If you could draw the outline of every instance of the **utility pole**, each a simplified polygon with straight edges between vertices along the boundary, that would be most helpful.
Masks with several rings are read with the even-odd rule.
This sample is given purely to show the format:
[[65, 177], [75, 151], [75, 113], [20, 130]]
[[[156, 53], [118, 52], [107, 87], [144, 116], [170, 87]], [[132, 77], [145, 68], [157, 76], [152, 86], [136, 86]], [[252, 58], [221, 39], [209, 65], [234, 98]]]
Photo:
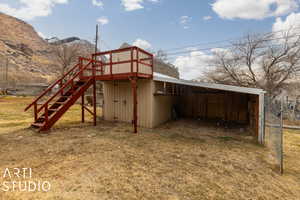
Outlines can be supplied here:
[[96, 32], [95, 45], [95, 53], [97, 53], [98, 49], [98, 23], [96, 26]]

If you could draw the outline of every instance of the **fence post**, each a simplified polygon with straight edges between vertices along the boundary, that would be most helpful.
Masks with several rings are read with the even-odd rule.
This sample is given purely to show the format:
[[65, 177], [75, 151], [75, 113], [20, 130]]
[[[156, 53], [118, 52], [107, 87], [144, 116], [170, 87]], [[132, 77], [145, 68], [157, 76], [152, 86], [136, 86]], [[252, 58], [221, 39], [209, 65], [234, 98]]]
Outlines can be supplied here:
[[280, 143], [280, 152], [281, 150], [280, 155], [281, 153], [280, 158], [280, 173], [283, 174], [283, 113], [284, 115], [283, 110], [283, 97], [281, 100], [281, 108], [280, 123], [280, 130], [281, 128], [280, 132], [281, 136]]

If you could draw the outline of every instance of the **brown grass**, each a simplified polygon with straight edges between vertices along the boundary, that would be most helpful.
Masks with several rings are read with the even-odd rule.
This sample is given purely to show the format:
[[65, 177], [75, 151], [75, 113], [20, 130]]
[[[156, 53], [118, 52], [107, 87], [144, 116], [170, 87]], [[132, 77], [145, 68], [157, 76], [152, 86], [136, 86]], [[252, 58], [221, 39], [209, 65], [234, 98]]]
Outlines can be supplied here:
[[239, 130], [226, 130], [194, 121], [181, 120], [175, 123], [171, 122], [156, 129], [139, 129], [139, 136], [131, 133], [132, 129], [129, 124], [115, 123], [100, 121], [97, 127], [93, 127], [90, 123], [80, 124], [80, 108], [76, 105], [48, 135], [40, 135], [31, 129], [27, 128], [31, 120], [31, 114], [23, 113], [23, 107], [31, 100], [28, 98], [9, 98], [0, 100], [0, 176], [5, 168], [22, 167], [31, 167], [33, 171], [33, 179], [50, 181], [52, 185], [51, 191], [47, 193], [11, 192], [0, 192], [0, 199], [73, 199], [164, 199], [168, 200], [187, 199], [265, 199], [300, 199], [300, 160], [300, 133], [296, 131], [285, 131], [285, 174], [282, 176], [277, 173], [277, 169], [272, 163], [267, 149], [253, 142], [250, 136], [245, 135]]

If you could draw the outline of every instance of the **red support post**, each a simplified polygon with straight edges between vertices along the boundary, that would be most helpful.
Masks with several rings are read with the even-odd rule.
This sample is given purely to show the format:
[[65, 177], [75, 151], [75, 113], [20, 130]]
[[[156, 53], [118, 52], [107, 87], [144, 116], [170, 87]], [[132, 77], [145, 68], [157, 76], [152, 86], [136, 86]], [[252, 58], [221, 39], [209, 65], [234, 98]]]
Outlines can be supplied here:
[[96, 80], [94, 76], [93, 85], [93, 104], [94, 112], [93, 110], [94, 114], [93, 116], [94, 126], [96, 126], [97, 121], [96, 117], [97, 119], [96, 106]]
[[38, 115], [37, 110], [37, 103], [34, 103], [34, 118], [36, 123], [38, 117], [36, 116]]
[[85, 101], [85, 96], [83, 92], [82, 97], [81, 109], [82, 115], [82, 123], [86, 122], [85, 121], [85, 111], [84, 107]]
[[133, 121], [134, 129], [134, 133], [137, 133], [137, 122], [138, 118], [137, 113], [137, 81], [136, 77], [133, 77], [131, 80], [132, 89], [133, 99]]
[[[93, 121], [95, 127], [97, 122], [96, 116], [97, 118], [96, 109], [96, 63], [93, 63], [92, 68], [93, 66], [93, 110], [94, 108]], [[93, 57], [94, 58], [95, 58], [94, 54]], [[110, 59], [112, 59], [111, 57]]]

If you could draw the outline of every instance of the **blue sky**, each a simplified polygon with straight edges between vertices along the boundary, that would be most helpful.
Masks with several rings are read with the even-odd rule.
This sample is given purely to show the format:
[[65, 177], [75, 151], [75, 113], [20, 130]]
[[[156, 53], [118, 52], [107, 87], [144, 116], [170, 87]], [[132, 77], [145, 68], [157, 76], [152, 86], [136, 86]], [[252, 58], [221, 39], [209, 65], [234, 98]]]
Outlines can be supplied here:
[[[122, 42], [126, 42], [135, 44], [153, 51], [161, 49], [164, 50], [196, 44], [217, 41], [234, 38], [238, 38], [249, 32], [269, 32], [273, 30], [280, 30], [300, 21], [299, 6], [299, 0], [0, 0], [0, 11], [22, 19], [33, 25], [37, 32], [41, 33], [47, 37], [57, 36], [63, 38], [71, 36], [75, 36], [92, 41], [94, 37], [96, 23], [100, 24], [101, 42], [102, 50], [118, 48]], [[169, 57], [170, 61], [178, 66], [184, 78], [190, 79], [195, 74], [193, 70], [203, 62], [201, 59], [206, 59], [209, 55], [205, 52], [198, 51], [194, 48], [193, 52]], [[196, 60], [192, 60], [194, 54], [198, 54]], [[214, 47], [224, 45], [217, 42]], [[202, 45], [197, 48], [204, 48], [208, 45]]]

